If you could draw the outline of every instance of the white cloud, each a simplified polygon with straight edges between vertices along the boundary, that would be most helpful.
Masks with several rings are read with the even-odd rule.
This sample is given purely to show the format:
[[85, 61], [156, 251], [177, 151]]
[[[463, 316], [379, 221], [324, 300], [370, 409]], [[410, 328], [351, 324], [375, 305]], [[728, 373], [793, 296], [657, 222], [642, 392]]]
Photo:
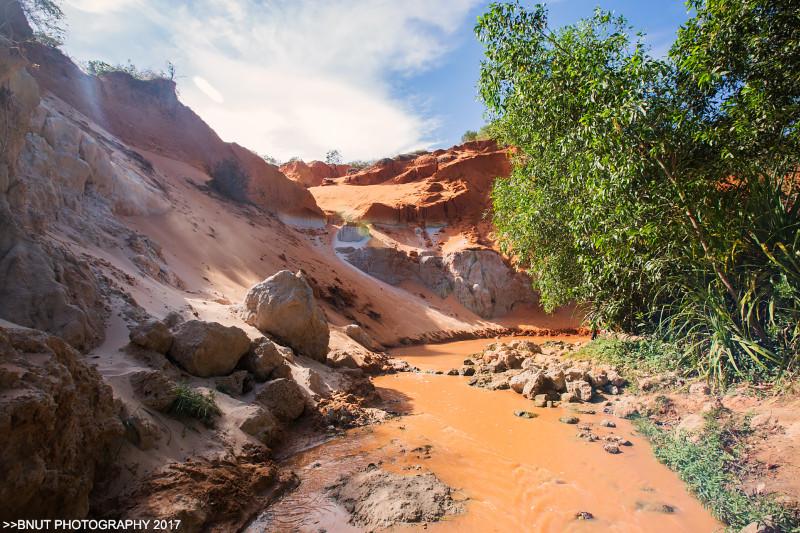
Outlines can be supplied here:
[[180, 97], [225, 138], [282, 159], [294, 156], [319, 159], [328, 148], [339, 148], [347, 159], [368, 159], [427, 146], [436, 120], [392, 95], [392, 79], [431, 69], [450, 49], [449, 42], [478, 0], [236, 0], [118, 0], [119, 7], [101, 9], [104, 0], [65, 0], [70, 29], [66, 50], [79, 59], [99, 58], [118, 63], [130, 59], [140, 67], [159, 68], [169, 59], [178, 66]]
[[196, 87], [213, 101], [219, 104], [224, 104], [224, 98], [222, 94], [212, 85], [208, 81], [203, 78], [199, 76], [194, 76], [192, 80]]
[[90, 13], [98, 14], [118, 11], [136, 2], [136, 0], [69, 0], [69, 4], [77, 9]]

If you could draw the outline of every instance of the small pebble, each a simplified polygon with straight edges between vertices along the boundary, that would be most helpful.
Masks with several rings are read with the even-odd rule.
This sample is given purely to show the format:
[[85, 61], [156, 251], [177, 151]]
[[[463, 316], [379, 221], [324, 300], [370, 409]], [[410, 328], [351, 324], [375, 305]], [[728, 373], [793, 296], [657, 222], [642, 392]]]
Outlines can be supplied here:
[[581, 511], [581, 512], [576, 513], [575, 518], [578, 520], [591, 520], [595, 517], [590, 513], [585, 511]]
[[613, 444], [608, 443], [603, 446], [603, 449], [608, 453], [613, 454], [617, 454], [621, 453], [619, 447]]
[[580, 421], [577, 417], [571, 416], [567, 416], [559, 418], [559, 421], [566, 424], [576, 424]]
[[539, 416], [531, 412], [522, 410], [516, 410], [515, 412], [514, 410], [514, 415], [518, 417], [531, 419], [536, 417]]
[[616, 428], [616, 424], [612, 421], [607, 419], [603, 419], [600, 423], [601, 426], [611, 428]]

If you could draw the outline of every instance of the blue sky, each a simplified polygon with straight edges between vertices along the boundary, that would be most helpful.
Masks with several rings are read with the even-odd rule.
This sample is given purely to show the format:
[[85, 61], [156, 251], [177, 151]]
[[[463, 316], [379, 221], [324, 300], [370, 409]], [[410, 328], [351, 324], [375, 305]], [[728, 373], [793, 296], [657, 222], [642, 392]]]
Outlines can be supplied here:
[[[97, 58], [115, 64], [130, 60], [140, 68], [161, 69], [169, 59], [177, 65], [179, 96], [226, 140], [235, 141], [255, 151], [285, 160], [295, 155], [306, 159], [322, 158], [326, 150], [337, 147], [346, 159], [373, 159], [422, 148], [446, 147], [457, 143], [465, 130], [478, 128], [483, 122], [483, 108], [476, 99], [476, 84], [482, 51], [473, 34], [474, 21], [489, 3], [476, 0], [63, 0], [69, 31], [64, 50], [79, 62]], [[551, 26], [560, 26], [590, 15], [596, 5], [626, 15], [636, 28], [646, 32], [656, 54], [664, 54], [687, 13], [681, 0], [562, 0], [548, 3]]]

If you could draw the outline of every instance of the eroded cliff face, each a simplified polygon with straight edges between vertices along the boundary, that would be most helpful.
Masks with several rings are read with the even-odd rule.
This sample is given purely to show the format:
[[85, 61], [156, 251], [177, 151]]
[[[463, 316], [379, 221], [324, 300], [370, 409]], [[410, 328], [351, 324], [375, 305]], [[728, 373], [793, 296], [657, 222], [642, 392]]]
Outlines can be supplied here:
[[235, 143], [226, 143], [193, 111], [179, 101], [174, 81], [164, 79], [138, 80], [123, 72], [111, 72], [97, 77], [86, 74], [59, 50], [29, 42], [25, 47], [25, 53], [29, 61], [39, 66], [31, 72], [39, 85], [127, 144], [186, 162], [204, 171], [211, 171], [222, 161], [234, 161], [247, 175], [247, 200], [269, 211], [320, 219], [322, 214], [313, 198], [303, 186], [287, 178], [276, 166], [268, 164], [259, 156]]
[[0, 98], [0, 121], [6, 126], [2, 133], [0, 157], [0, 317], [22, 325], [54, 332], [76, 347], [85, 349], [97, 344], [103, 337], [105, 311], [99, 296], [100, 290], [97, 278], [89, 266], [78, 260], [68, 247], [42, 237], [52, 224], [57, 224], [64, 207], [77, 205], [91, 173], [89, 165], [77, 158], [78, 145], [73, 145], [76, 158], [57, 151], [40, 135], [48, 135], [54, 144], [63, 139], [55, 119], [48, 121], [48, 112], [41, 104], [38, 85], [24, 68], [26, 64], [18, 49], [7, 39], [0, 37]]
[[[403, 155], [380, 161], [368, 168], [331, 181], [328, 185], [311, 189], [320, 204], [331, 217], [339, 217], [352, 221], [342, 226], [337, 236], [342, 254], [352, 264], [368, 274], [393, 285], [408, 281], [420, 283], [444, 300], [451, 294], [465, 307], [482, 318], [494, 318], [506, 315], [520, 303], [534, 304], [536, 299], [526, 275], [516, 270], [497, 250], [486, 217], [491, 207], [490, 192], [495, 179], [509, 176], [510, 170], [508, 152], [491, 141], [478, 141], [428, 153]], [[368, 226], [374, 227], [374, 238], [370, 238]], [[356, 246], [345, 246], [352, 242], [362, 243]]]
[[349, 173], [350, 166], [345, 164], [330, 164], [320, 161], [312, 161], [308, 163], [301, 160], [295, 160], [284, 164], [279, 167], [282, 172], [289, 178], [306, 187], [316, 187], [325, 184], [329, 184], [333, 179], [345, 176]]
[[30, 330], [0, 328], [0, 469], [3, 473], [0, 489], [0, 518], [10, 520], [22, 518], [78, 518], [86, 516], [89, 509], [89, 497], [98, 473], [110, 465], [123, 433], [123, 426], [117, 414], [110, 387], [103, 382], [98, 372], [80, 360], [80, 354], [59, 338]]
[[372, 223], [405, 224], [477, 223], [490, 207], [489, 195], [495, 178], [509, 176], [510, 166], [507, 151], [491, 141], [476, 141], [453, 147], [447, 150], [438, 150], [428, 153], [402, 155], [381, 160], [370, 167], [330, 181], [328, 186], [311, 188], [319, 205], [330, 215], [343, 215], [346, 219]]
[[457, 300], [468, 309], [482, 318], [500, 317], [512, 311], [516, 304], [536, 301], [527, 276], [514, 270], [498, 253], [490, 249], [469, 249], [459, 250], [440, 256], [431, 254], [410, 254], [396, 248], [376, 247], [364, 247], [343, 254], [349, 262], [361, 270], [389, 284], [398, 285], [404, 281], [415, 281], [427, 287], [441, 298], [454, 294]]

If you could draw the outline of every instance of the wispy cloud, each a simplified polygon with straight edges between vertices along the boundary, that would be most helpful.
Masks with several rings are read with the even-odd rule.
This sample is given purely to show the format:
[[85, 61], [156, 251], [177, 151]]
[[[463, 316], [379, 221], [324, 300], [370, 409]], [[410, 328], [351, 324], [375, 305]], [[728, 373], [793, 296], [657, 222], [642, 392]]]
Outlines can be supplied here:
[[320, 158], [328, 148], [339, 148], [347, 159], [372, 158], [427, 146], [437, 119], [412, 107], [412, 100], [401, 101], [392, 97], [392, 80], [431, 69], [450, 51], [449, 42], [478, 0], [327, 0], [181, 0], [65, 0], [70, 29], [66, 50], [78, 59], [98, 58], [119, 63], [130, 59], [140, 67], [159, 68], [169, 59], [177, 65], [181, 99], [196, 111], [227, 140], [236, 141], [252, 149], [284, 159], [293, 156]]

